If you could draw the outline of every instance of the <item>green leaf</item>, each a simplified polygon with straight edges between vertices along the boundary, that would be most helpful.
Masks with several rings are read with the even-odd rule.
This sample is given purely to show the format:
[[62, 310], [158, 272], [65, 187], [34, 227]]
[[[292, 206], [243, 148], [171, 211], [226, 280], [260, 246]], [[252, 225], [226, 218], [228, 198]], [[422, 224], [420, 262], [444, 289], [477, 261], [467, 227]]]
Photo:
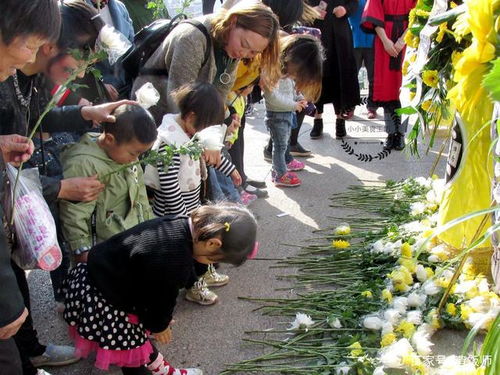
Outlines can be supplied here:
[[493, 66], [491, 70], [485, 77], [483, 81], [483, 86], [490, 92], [492, 99], [496, 101], [500, 101], [500, 57], [499, 57], [493, 62]]
[[418, 112], [416, 108], [412, 106], [409, 106], [405, 107], [396, 109], [396, 113], [400, 115], [404, 114], [406, 115], [410, 115], [414, 114]]

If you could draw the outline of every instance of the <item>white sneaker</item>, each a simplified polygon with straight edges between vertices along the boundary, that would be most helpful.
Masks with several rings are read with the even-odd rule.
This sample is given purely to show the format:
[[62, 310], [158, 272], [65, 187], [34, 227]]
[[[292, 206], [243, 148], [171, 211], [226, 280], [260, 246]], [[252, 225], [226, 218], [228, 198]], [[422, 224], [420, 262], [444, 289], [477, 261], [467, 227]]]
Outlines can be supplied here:
[[208, 287], [217, 287], [226, 285], [229, 281], [229, 276], [223, 274], [219, 274], [216, 270], [212, 263], [208, 265], [208, 270], [202, 277]]
[[51, 374], [42, 369], [38, 369], [37, 372], [37, 374], [35, 375], [51, 375]]
[[216, 294], [208, 289], [205, 281], [202, 278], [194, 284], [194, 286], [186, 291], [185, 299], [189, 301], [197, 303], [201, 305], [211, 305], [216, 303], [218, 298]]

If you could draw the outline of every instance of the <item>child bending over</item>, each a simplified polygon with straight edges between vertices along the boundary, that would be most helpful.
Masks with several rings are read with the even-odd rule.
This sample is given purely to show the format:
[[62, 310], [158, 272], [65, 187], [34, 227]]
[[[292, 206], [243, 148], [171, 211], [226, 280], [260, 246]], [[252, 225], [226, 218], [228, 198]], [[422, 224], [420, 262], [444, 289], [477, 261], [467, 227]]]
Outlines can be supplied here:
[[187, 284], [192, 275], [194, 261], [206, 264], [222, 262], [239, 266], [250, 256], [255, 254], [257, 225], [254, 216], [244, 207], [228, 203], [198, 207], [189, 216], [167, 216], [144, 222], [97, 245], [90, 250], [87, 263], [80, 263], [71, 271], [66, 283], [66, 307], [64, 318], [70, 326], [70, 332], [75, 341], [77, 355], [84, 357], [96, 350], [96, 367], [106, 370], [112, 364], [122, 367], [123, 374], [137, 374], [144, 365], [155, 375], [201, 375], [202, 371], [198, 369], [174, 369], [147, 339], [150, 331], [160, 343], [168, 343], [171, 339], [171, 321], [179, 290]]
[[[172, 94], [181, 113], [165, 115], [158, 130], [158, 137], [153, 147], [161, 153], [165, 153], [164, 145], [178, 147], [190, 141], [194, 134], [211, 125], [222, 124], [225, 116], [223, 100], [218, 90], [211, 83], [195, 82], [181, 87]], [[146, 180], [149, 187], [154, 187], [153, 213], [158, 216], [181, 214], [186, 215], [190, 213], [201, 205], [200, 195], [202, 184], [202, 179], [206, 179], [206, 170], [205, 163], [199, 160], [194, 160], [188, 155], [182, 155], [175, 153], [170, 166], [166, 170], [162, 163], [157, 164], [157, 168], [147, 166], [146, 171]], [[213, 265], [206, 266], [195, 263], [196, 273], [199, 277], [194, 279], [188, 287], [185, 299], [204, 305], [210, 305], [217, 302], [217, 295], [208, 289], [208, 286], [222, 286], [228, 284], [229, 276], [217, 273]], [[234, 179], [240, 179], [238, 172], [230, 161], [222, 157], [221, 162], [216, 168], [224, 174]], [[214, 154], [219, 158], [221, 145], [203, 152]]]
[[297, 90], [306, 93], [312, 92], [314, 96], [318, 96], [321, 89], [322, 65], [322, 47], [316, 38], [308, 35], [289, 35], [281, 39], [281, 53], [280, 57], [282, 77], [279, 81], [278, 86], [272, 91], [266, 90], [264, 94], [266, 109], [266, 126], [270, 132], [271, 138], [274, 145], [272, 153], [272, 178], [276, 186], [283, 186], [292, 187], [301, 185], [301, 181], [294, 172], [301, 170], [305, 167], [304, 163], [297, 161], [291, 156], [289, 146], [290, 131], [296, 122], [295, 111], [301, 112], [307, 105], [307, 100], [301, 95], [297, 94]]
[[123, 166], [136, 161], [141, 154], [150, 149], [157, 136], [156, 125], [153, 118], [147, 110], [138, 105], [129, 104], [118, 107], [113, 114], [117, 121], [102, 124], [103, 134], [88, 133], [82, 136], [79, 142], [69, 147], [61, 156], [65, 178], [92, 176], [96, 176], [107, 186], [95, 201], [87, 202], [76, 202], [64, 200], [60, 201], [60, 216], [64, 235], [78, 263], [86, 261], [87, 253], [93, 245], [153, 217], [143, 180], [142, 168], [138, 165], [127, 168]]

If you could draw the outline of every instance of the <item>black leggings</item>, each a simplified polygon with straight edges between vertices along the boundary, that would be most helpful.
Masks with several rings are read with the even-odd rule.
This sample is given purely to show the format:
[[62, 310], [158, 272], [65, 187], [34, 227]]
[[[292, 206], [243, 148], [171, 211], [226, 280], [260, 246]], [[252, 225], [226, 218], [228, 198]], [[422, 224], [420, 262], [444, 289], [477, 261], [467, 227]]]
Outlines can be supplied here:
[[[126, 375], [143, 375], [152, 374], [152, 372], [145, 367], [147, 366], [142, 366], [140, 367], [133, 367], [135, 368], [127, 367], [122, 367], [121, 369], [123, 374]], [[150, 356], [150, 363], [154, 361], [157, 357], [159, 353], [156, 347], [152, 344], [153, 351]]]

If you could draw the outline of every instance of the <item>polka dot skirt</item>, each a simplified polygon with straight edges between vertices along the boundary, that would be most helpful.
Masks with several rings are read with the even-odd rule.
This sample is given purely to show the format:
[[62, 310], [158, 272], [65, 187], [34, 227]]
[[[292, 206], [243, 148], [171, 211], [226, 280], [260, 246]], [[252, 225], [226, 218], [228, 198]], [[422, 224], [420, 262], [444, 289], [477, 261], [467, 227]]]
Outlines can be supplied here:
[[69, 275], [65, 282], [65, 305], [64, 318], [69, 325], [75, 327], [79, 335], [87, 340], [95, 342], [99, 347], [105, 350], [125, 350], [137, 348], [147, 342], [148, 338], [146, 330], [141, 323], [137, 323], [125, 312], [116, 308], [105, 300], [101, 293], [89, 283], [86, 264], [80, 263], [70, 271]]

